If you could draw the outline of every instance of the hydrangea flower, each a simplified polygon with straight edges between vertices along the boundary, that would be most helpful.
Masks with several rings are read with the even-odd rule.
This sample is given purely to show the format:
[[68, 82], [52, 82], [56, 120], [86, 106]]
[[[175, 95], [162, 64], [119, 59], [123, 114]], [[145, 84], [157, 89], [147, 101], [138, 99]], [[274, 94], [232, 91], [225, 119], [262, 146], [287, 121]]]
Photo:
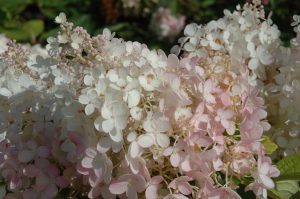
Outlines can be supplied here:
[[[299, 142], [287, 140], [287, 136], [298, 137], [298, 114], [297, 105], [299, 94], [297, 50], [290, 50], [280, 47], [279, 31], [269, 18], [265, 18], [263, 8], [260, 1], [256, 1], [252, 4], [248, 3], [232, 12], [225, 10], [225, 16], [204, 25], [191, 24], [186, 26], [183, 37], [179, 41], [179, 46], [175, 47], [176, 53], [183, 52], [180, 57], [174, 54], [166, 55], [162, 50], [150, 50], [146, 45], [135, 42], [128, 42], [115, 37], [108, 29], [104, 29], [102, 34], [92, 37], [82, 27], [76, 27], [66, 19], [66, 15], [62, 13], [54, 20], [61, 28], [56, 37], [49, 38], [47, 46], [42, 50], [34, 50], [5, 39], [0, 47], [0, 70], [2, 75], [0, 79], [0, 171], [5, 187], [0, 190], [6, 198], [57, 198], [65, 190], [75, 197], [79, 195], [90, 198], [166, 198], [184, 199], [189, 198], [240, 198], [236, 191], [236, 180], [247, 176], [248, 182], [241, 182], [258, 196], [265, 197], [267, 190], [274, 187], [273, 177], [279, 176], [279, 172], [265, 152], [261, 137], [266, 131], [275, 132], [271, 136], [286, 153], [291, 151], [288, 145], [297, 147]], [[163, 9], [161, 18], [164, 35], [178, 34], [185, 18], [176, 18]], [[297, 49], [300, 36], [298, 29], [297, 37], [293, 39], [292, 49]], [[296, 17], [293, 25], [298, 26], [300, 20]], [[270, 95], [264, 96], [260, 88]], [[268, 117], [272, 121], [272, 126], [267, 122]]]

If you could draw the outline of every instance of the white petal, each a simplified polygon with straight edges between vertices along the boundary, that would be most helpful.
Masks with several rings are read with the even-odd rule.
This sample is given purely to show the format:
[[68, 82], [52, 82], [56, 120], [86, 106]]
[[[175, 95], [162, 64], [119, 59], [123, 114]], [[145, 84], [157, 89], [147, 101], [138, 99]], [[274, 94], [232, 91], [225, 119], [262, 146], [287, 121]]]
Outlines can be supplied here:
[[23, 86], [24, 87], [28, 88], [33, 85], [33, 83], [29, 77], [30, 76], [26, 75], [22, 74], [19, 78], [19, 84]]
[[127, 137], [127, 141], [129, 142], [133, 142], [136, 138], [137, 137], [137, 133], [134, 131], [133, 131], [129, 133]]
[[135, 141], [131, 143], [129, 149], [129, 153], [132, 158], [133, 158], [137, 157], [140, 152], [140, 148], [138, 144], [137, 145], [137, 141], [136, 143]]
[[197, 28], [197, 24], [193, 23], [192, 24], [188, 24], [185, 28], [184, 30], [184, 34], [187, 36], [194, 36], [196, 34]]
[[260, 64], [258, 59], [257, 58], [253, 58], [249, 61], [248, 65], [249, 69], [254, 70], [259, 67], [259, 63]]
[[85, 105], [89, 103], [90, 101], [89, 97], [85, 94], [83, 94], [79, 96], [78, 100], [80, 103]]
[[140, 146], [144, 148], [148, 148], [152, 146], [154, 144], [154, 140], [153, 140], [152, 136], [148, 135], [141, 135], [139, 136], [137, 141]]
[[65, 13], [61, 13], [55, 18], [55, 22], [58, 23], [65, 23], [66, 21], [66, 17]]
[[95, 128], [99, 131], [103, 131], [102, 126], [103, 118], [100, 116], [96, 118], [94, 122], [94, 124]]
[[102, 123], [102, 127], [103, 131], [109, 133], [107, 132], [111, 132], [114, 128], [114, 120], [112, 119], [107, 119], [109, 120], [104, 120]]
[[267, 162], [263, 162], [259, 169], [259, 171], [260, 173], [265, 175], [269, 172], [270, 166]]
[[95, 109], [94, 105], [90, 104], [89, 104], [85, 107], [85, 111], [86, 115], [92, 115], [90, 114], [94, 113]]
[[115, 124], [116, 128], [120, 129], [121, 130], [125, 129], [125, 128], [127, 125], [127, 117], [121, 116], [117, 117], [115, 119]]
[[169, 122], [165, 120], [157, 120], [155, 123], [156, 127], [159, 132], [167, 132], [171, 127]]
[[100, 139], [97, 145], [97, 150], [102, 153], [104, 153], [108, 151], [111, 147], [111, 139], [108, 137], [104, 137]]
[[101, 110], [101, 114], [103, 118], [108, 119], [112, 117], [112, 113], [110, 109], [108, 108], [106, 104], [104, 104]]
[[260, 175], [260, 177], [264, 185], [269, 189], [275, 188], [273, 187], [275, 186], [273, 181], [272, 180], [272, 179], [265, 175]]
[[93, 76], [89, 75], [86, 75], [84, 78], [84, 84], [89, 86], [92, 85], [94, 79]]
[[257, 47], [257, 55], [260, 61], [265, 65], [270, 65], [274, 60], [273, 56], [268, 51], [266, 48], [261, 45]]
[[143, 110], [141, 108], [137, 107], [134, 107], [130, 109], [130, 115], [131, 115], [133, 119], [138, 120], [138, 121], [142, 119], [143, 114], [142, 113]]
[[93, 158], [88, 157], [84, 157], [81, 162], [82, 166], [85, 168], [92, 168], [93, 167], [92, 162], [93, 164]]
[[79, 49], [79, 44], [77, 43], [72, 42], [71, 45], [72, 48], [75, 49]]
[[140, 93], [136, 90], [135, 89], [130, 91], [129, 91], [128, 95], [128, 99], [126, 100], [128, 100], [128, 104], [129, 108], [131, 108], [138, 105], [140, 101]]
[[177, 56], [173, 54], [170, 54], [168, 57], [168, 66], [175, 67], [179, 66], [179, 60]]
[[112, 37], [111, 31], [107, 28], [106, 27], [103, 31], [103, 36], [107, 39], [111, 39], [111, 35]]
[[7, 97], [10, 97], [12, 95], [11, 91], [10, 91], [6, 88], [0, 88], [0, 95]]
[[112, 70], [108, 72], [108, 77], [111, 82], [117, 82], [119, 78], [117, 74], [116, 75], [116, 71]]
[[128, 198], [129, 199], [138, 199], [136, 190], [131, 186], [128, 186], [128, 190], [126, 191], [126, 195]]
[[7, 84], [9, 90], [13, 92], [13, 93], [17, 93], [21, 91], [21, 88], [18, 82], [14, 80], [9, 80]]
[[109, 133], [111, 138], [114, 142], [121, 142], [123, 139], [123, 134], [121, 130], [115, 130], [117, 129], [114, 130]]
[[123, 116], [128, 114], [129, 112], [129, 110], [127, 104], [124, 102], [120, 102], [122, 103], [118, 103], [114, 104], [113, 108], [113, 112], [112, 110], [114, 116]]
[[156, 136], [156, 140], [159, 146], [163, 147], [164, 148], [168, 147], [170, 143], [169, 137], [165, 134], [161, 133], [158, 133]]
[[189, 42], [184, 45], [184, 49], [189, 52], [192, 51], [196, 50], [195, 49], [195, 46], [193, 45]]

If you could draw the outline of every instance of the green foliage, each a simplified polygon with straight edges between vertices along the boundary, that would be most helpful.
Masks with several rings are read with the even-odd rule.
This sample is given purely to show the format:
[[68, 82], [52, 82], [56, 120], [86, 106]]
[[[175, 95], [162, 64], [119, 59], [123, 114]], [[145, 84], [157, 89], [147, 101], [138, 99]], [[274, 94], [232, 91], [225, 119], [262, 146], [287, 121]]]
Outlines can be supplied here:
[[22, 27], [25, 32], [30, 36], [31, 40], [31, 41], [35, 41], [37, 36], [41, 34], [43, 32], [44, 28], [44, 24], [42, 20], [31, 20], [24, 23]]
[[275, 189], [272, 189], [268, 191], [268, 195], [273, 198], [276, 199], [300, 199], [296, 196], [299, 195], [300, 188], [299, 186], [299, 182], [296, 180], [282, 180], [284, 181], [280, 181], [276, 182], [276, 185]]
[[284, 158], [277, 163], [278, 169], [279, 169], [281, 174], [280, 175], [276, 180], [278, 181], [285, 180], [300, 180], [300, 153], [297, 153], [297, 154], [290, 156]]
[[268, 136], [263, 136], [262, 144], [264, 145], [265, 150], [266, 154], [270, 154], [269, 155], [273, 153], [278, 147], [274, 142], [272, 142]]
[[287, 157], [284, 158], [277, 163], [278, 169], [279, 169], [281, 173], [279, 177], [275, 179], [276, 181], [276, 185], [275, 189], [270, 190], [268, 195], [275, 199], [299, 199], [300, 193], [300, 188], [299, 184], [300, 178], [300, 153], [294, 155]]

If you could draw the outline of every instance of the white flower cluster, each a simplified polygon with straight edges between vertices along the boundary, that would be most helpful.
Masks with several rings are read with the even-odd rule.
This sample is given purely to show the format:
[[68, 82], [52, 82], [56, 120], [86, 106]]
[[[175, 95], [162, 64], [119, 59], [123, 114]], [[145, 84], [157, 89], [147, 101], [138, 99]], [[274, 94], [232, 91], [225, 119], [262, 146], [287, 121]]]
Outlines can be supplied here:
[[[92, 188], [88, 195], [92, 198], [97, 197], [101, 194], [105, 198], [113, 197], [112, 193], [119, 194], [108, 190], [108, 186], [111, 182], [113, 166], [117, 168], [113, 172], [127, 175], [127, 165], [131, 168], [133, 178], [137, 178], [143, 180], [138, 190], [130, 190], [130, 194], [136, 194], [128, 198], [137, 198], [137, 192], [143, 191], [146, 186], [144, 177], [141, 173], [146, 164], [142, 156], [146, 156], [145, 151], [154, 155], [158, 162], [163, 156], [163, 150], [170, 145], [171, 123], [164, 113], [164, 109], [172, 109], [180, 99], [176, 99], [176, 93], [184, 93], [180, 88], [172, 83], [180, 80], [171, 73], [172, 69], [169, 63], [178, 62], [178, 58], [174, 55], [167, 56], [161, 51], [151, 51], [144, 45], [137, 42], [125, 42], [121, 39], [115, 38], [108, 29], [104, 29], [103, 34], [92, 38], [81, 27], [74, 28], [72, 23], [67, 22], [65, 14], [61, 13], [55, 20], [62, 27], [56, 38], [49, 38], [46, 51], [37, 47], [27, 48], [1, 37], [1, 79], [0, 84], [1, 116], [1, 168], [2, 176], [7, 183], [8, 197], [15, 198], [53, 198], [63, 188], [77, 183], [80, 179], [87, 180]], [[166, 101], [174, 101], [166, 105]], [[42, 191], [46, 196], [41, 197]], [[59, 172], [63, 167], [63, 173]]]
[[[262, 81], [267, 80], [267, 71], [275, 65], [277, 51], [281, 43], [279, 39], [280, 33], [276, 25], [272, 23], [270, 16], [266, 19], [263, 7], [260, 3], [260, 1], [256, 1], [256, 4], [245, 4], [242, 9], [239, 4], [234, 12], [224, 9], [224, 17], [210, 22], [204, 26], [203, 25], [191, 24], [187, 25], [184, 31], [185, 36], [179, 39], [180, 46], [174, 46], [172, 50], [174, 53], [178, 53], [180, 48], [189, 53], [189, 56], [196, 56], [194, 55], [205, 57], [208, 53], [205, 48], [198, 48], [198, 46], [208, 47], [214, 50], [219, 51], [228, 52], [231, 57], [233, 65], [233, 71], [239, 70], [241, 64], [246, 64], [251, 72], [249, 75], [249, 83], [255, 86], [262, 86]], [[215, 70], [221, 70], [220, 68]]]
[[278, 58], [278, 64], [277, 71], [272, 71], [272, 77], [270, 77], [270, 82], [266, 87], [267, 94], [266, 98], [269, 105], [270, 121], [273, 125], [272, 131], [270, 132], [270, 136], [275, 140], [277, 144], [282, 150], [278, 151], [279, 155], [288, 156], [300, 151], [300, 106], [300, 53], [300, 33], [299, 16], [295, 15], [293, 18], [294, 22], [290, 25], [294, 26], [294, 30], [296, 33], [296, 37], [291, 40], [291, 47], [287, 48], [281, 47], [277, 56]]

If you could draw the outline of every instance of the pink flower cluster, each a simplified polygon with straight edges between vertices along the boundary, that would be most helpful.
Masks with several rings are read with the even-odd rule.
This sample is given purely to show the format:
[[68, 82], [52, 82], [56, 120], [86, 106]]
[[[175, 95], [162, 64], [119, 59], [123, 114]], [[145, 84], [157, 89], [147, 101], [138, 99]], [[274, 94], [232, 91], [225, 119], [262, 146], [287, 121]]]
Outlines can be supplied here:
[[152, 18], [152, 27], [155, 31], [159, 37], [164, 38], [168, 37], [171, 38], [176, 37], [181, 32], [184, 27], [185, 23], [185, 16], [176, 16], [172, 15], [171, 10], [167, 8], [160, 7], [153, 15]]
[[[279, 171], [265, 153], [265, 148], [261, 142], [263, 133], [270, 129], [264, 101], [258, 88], [249, 81], [252, 71], [245, 59], [234, 59], [230, 51], [226, 49], [226, 42], [218, 37], [219, 31], [211, 24], [204, 27], [203, 32], [194, 25], [187, 26], [184, 33], [189, 36], [180, 40], [187, 43], [186, 48], [192, 50], [183, 52], [182, 58], [173, 54], [167, 55], [160, 50], [149, 50], [146, 45], [135, 42], [127, 42], [117, 38], [106, 28], [101, 35], [92, 37], [83, 29], [68, 22], [65, 15], [61, 13], [55, 20], [61, 27], [57, 37], [48, 39], [47, 49], [27, 49], [8, 41], [1, 56], [0, 101], [0, 134], [0, 167], [1, 179], [5, 184], [4, 198], [49, 199], [59, 196], [64, 197], [112, 198], [185, 199], [241, 198], [235, 190], [244, 185], [258, 196], [266, 196], [267, 190], [275, 187], [271, 178], [279, 176]], [[217, 26], [230, 26], [232, 19], [226, 19]], [[195, 38], [199, 32], [201, 40], [198, 44]], [[250, 15], [256, 19], [257, 13]]]

